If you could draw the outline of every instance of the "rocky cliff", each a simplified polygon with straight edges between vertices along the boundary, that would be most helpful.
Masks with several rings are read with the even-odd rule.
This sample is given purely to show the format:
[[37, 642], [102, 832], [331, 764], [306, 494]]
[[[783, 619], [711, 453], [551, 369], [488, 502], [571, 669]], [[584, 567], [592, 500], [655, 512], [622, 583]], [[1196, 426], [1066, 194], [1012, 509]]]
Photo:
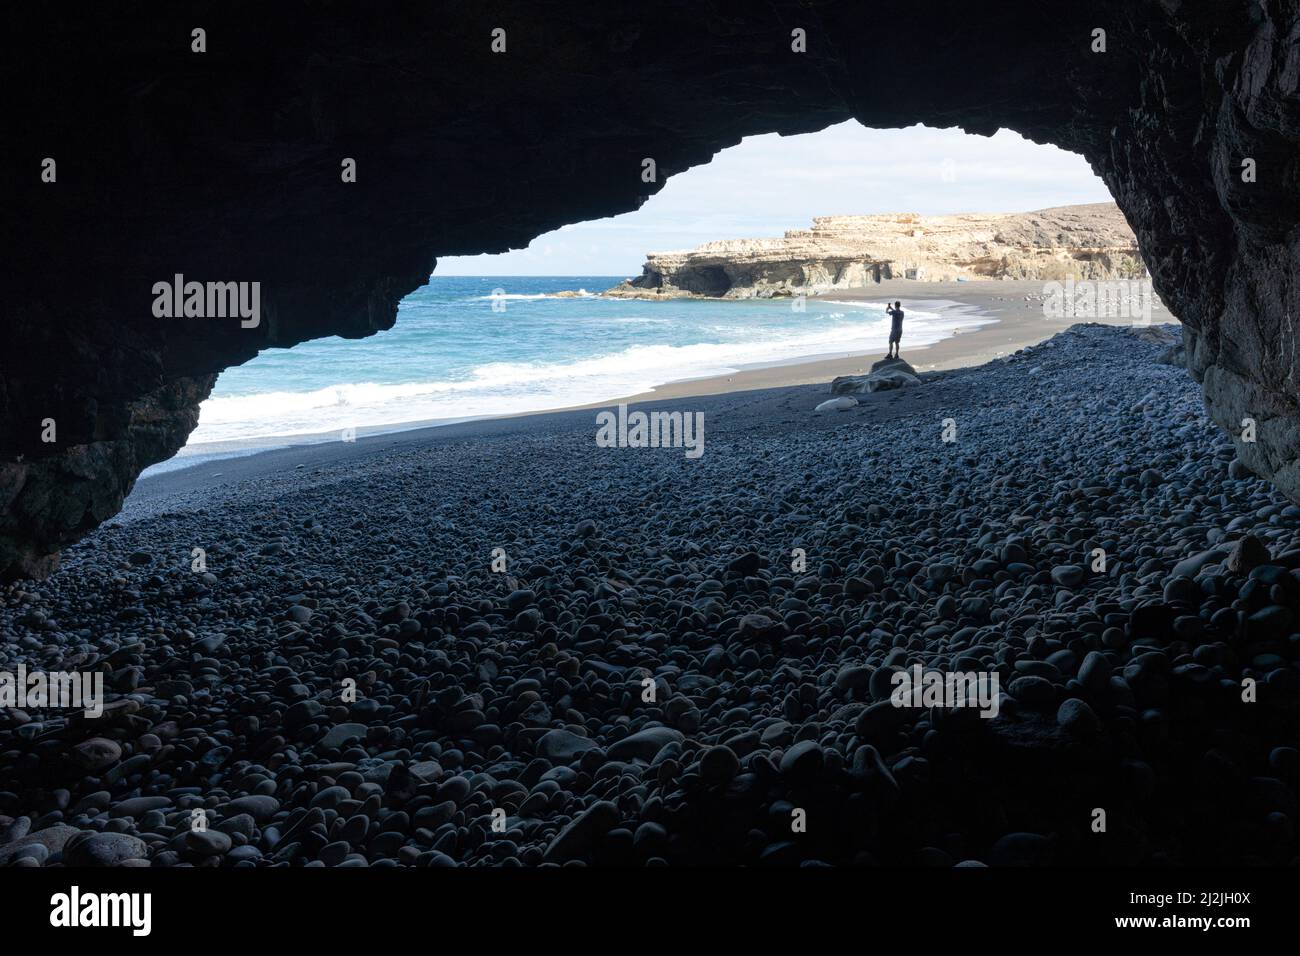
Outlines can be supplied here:
[[[141, 469], [181, 446], [217, 373], [264, 350], [327, 335], [364, 336], [392, 325], [400, 298], [424, 282], [439, 255], [505, 251], [560, 225], [635, 209], [670, 177], [753, 134], [810, 132], [849, 119], [880, 128], [925, 124], [989, 135], [1002, 126], [1082, 154], [1104, 180], [1134, 231], [1158, 295], [1185, 324], [1188, 361], [1218, 422], [1238, 437], [1242, 416], [1258, 419], [1257, 442], [1238, 444], [1246, 464], [1300, 499], [1300, 282], [1300, 16], [1296, 0], [1007, 0], [974, 8], [963, 0], [775, 0], [762, 4], [678, 0], [642, 5], [532, 1], [470, 4], [223, 0], [219, 3], [145, 5], [24, 3], [7, 11], [0, 66], [8, 138], [0, 156], [4, 234], [0, 294], [0, 574], [46, 572], [58, 550], [116, 511]], [[255, 328], [233, 320], [154, 317], [151, 286], [178, 273], [203, 281], [260, 281], [263, 319]], [[340, 176], [349, 158], [357, 164], [354, 183]], [[655, 159], [656, 180], [644, 180], [645, 158]]]
[[1028, 213], [925, 216], [910, 213], [815, 218], [811, 229], [787, 231], [782, 238], [725, 240], [707, 243], [687, 252], [649, 253], [642, 275], [607, 291], [608, 295], [647, 298], [689, 296], [744, 298], [807, 294], [863, 287], [890, 277], [935, 281], [1003, 279], [1106, 279], [1139, 278], [1146, 275], [1135, 237], [1115, 203], [1104, 203], [1051, 208]]

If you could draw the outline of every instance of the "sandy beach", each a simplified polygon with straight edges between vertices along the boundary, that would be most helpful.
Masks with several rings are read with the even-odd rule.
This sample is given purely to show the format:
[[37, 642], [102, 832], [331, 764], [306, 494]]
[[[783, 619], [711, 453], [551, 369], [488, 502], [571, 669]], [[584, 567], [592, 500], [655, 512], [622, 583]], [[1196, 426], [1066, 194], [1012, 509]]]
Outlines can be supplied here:
[[[934, 308], [937, 303], [953, 303], [997, 319], [995, 323], [960, 333], [932, 345], [909, 349], [905, 324], [900, 355], [919, 371], [932, 371], [979, 365], [1049, 338], [1080, 320], [1046, 317], [1041, 301], [1025, 297], [1043, 295], [1042, 281], [920, 282], [909, 280], [888, 280], [868, 288], [827, 293], [817, 298], [850, 301], [902, 301], [905, 312], [909, 307]], [[740, 369], [734, 374], [669, 383], [645, 393], [626, 397], [628, 402], [718, 394], [727, 391], [826, 383], [838, 376], [864, 374], [881, 355], [849, 354], [779, 365]], [[1157, 299], [1152, 306], [1152, 325], [1176, 321]], [[1133, 326], [1131, 318], [1099, 318], [1087, 320], [1120, 326]]]

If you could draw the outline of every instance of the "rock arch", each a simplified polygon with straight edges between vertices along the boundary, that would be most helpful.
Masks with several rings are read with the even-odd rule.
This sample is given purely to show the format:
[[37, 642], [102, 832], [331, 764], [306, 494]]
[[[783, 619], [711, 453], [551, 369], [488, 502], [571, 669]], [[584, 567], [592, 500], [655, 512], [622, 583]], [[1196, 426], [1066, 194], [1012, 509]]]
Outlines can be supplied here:
[[[87, 7], [63, 13], [26, 7], [11, 16], [10, 53], [2, 62], [10, 138], [3, 152], [5, 321], [0, 325], [0, 575], [46, 574], [63, 548], [117, 511], [140, 471], [182, 446], [219, 371], [266, 349], [329, 334], [360, 337], [392, 325], [400, 298], [424, 282], [439, 255], [504, 251], [556, 226], [634, 209], [668, 177], [757, 132], [807, 133], [850, 118], [877, 128], [924, 124], [990, 134], [1002, 126], [1085, 155], [1133, 225], [1160, 296], [1187, 326], [1189, 362], [1217, 423], [1233, 432], [1245, 416], [1258, 420], [1258, 442], [1238, 445], [1245, 463], [1300, 500], [1296, 274], [1300, 259], [1300, 14], [1295, 0], [1101, 0], [1088, 4], [1009, 0], [975, 9], [960, 0], [844, 0], [742, 4], [688, 0], [647, 5], [539, 3], [408, 5], [404, 9], [230, 2], [203, 13]], [[179, 273], [203, 281], [260, 281], [263, 321], [250, 330], [235, 320], [160, 320], [151, 315], [151, 285]], [[492, 52], [492, 30], [507, 30], [507, 53]], [[655, 158], [658, 182], [642, 182], [643, 158]], [[190, 49], [194, 27], [206, 29], [206, 52]], [[42, 421], [56, 419], [57, 441], [42, 442]], [[41, 181], [47, 157], [57, 160], [55, 182]], [[355, 182], [342, 182], [343, 160], [355, 160]], [[806, 52], [793, 50], [792, 31], [805, 30]], [[1105, 29], [1106, 52], [1093, 51], [1095, 29]]]

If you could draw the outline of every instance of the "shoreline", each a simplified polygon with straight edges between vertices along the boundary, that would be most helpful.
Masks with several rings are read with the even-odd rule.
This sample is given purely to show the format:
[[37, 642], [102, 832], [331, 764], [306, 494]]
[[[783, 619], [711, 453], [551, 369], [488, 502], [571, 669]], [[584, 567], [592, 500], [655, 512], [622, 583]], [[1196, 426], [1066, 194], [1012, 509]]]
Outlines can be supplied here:
[[[906, 311], [910, 303], [945, 302], [978, 310], [996, 321], [967, 331], [959, 331], [940, 341], [901, 353], [919, 373], [977, 366], [1039, 343], [1082, 321], [1123, 327], [1135, 324], [1130, 319], [1076, 318], [1053, 319], [1043, 315], [1041, 301], [1025, 301], [1025, 295], [1041, 295], [1043, 283], [1036, 281], [1010, 281], [927, 283], [898, 279], [884, 281], [870, 288], [837, 291], [810, 297], [822, 300], [901, 300]], [[851, 354], [813, 358], [783, 365], [742, 368], [732, 375], [669, 383], [620, 401], [633, 402], [794, 385], [827, 384], [836, 376], [864, 374], [882, 354]], [[1154, 301], [1151, 326], [1178, 321], [1158, 301]], [[905, 325], [902, 346], [906, 349], [907, 335]], [[971, 290], [972, 285], [989, 287]]]
[[[1196, 787], [1118, 805], [1149, 842], [1120, 848], [1134, 864], [1291, 859], [1266, 822], [1272, 807], [1295, 798], [1270, 756], [1295, 741], [1297, 643], [1271, 624], [1300, 606], [1295, 589], [1258, 587], [1262, 571], [1283, 582], [1300, 561], [1300, 508], [1242, 468], [1186, 370], [1159, 361], [1173, 336], [1083, 323], [1026, 352], [973, 368], [925, 374], [922, 387], [872, 393], [844, 412], [816, 413], [825, 384], [722, 393], [690, 403], [707, 417], [703, 456], [691, 459], [684, 442], [656, 449], [600, 444], [589, 410], [474, 422], [349, 443], [303, 446], [177, 472], [141, 484], [146, 496], [66, 550], [61, 571], [0, 605], [0, 664], [50, 670], [75, 659], [106, 671], [106, 714], [130, 706], [131, 730], [160, 776], [116, 786], [82, 828], [121, 836], [150, 865], [172, 866], [190, 825], [175, 781], [198, 787], [254, 820], [245, 845], [217, 847], [239, 865], [341, 865], [345, 848], [361, 862], [499, 864], [497, 843], [463, 840], [441, 797], [455, 793], [476, 820], [508, 799], [510, 853], [525, 864], [660, 853], [663, 863], [716, 864], [717, 810], [737, 819], [727, 860], [906, 865], [944, 853], [939, 862], [1095, 864], [1099, 843], [1050, 837], [1087, 831], [1088, 811], [1127, 791], [1139, 760], [1148, 779], [1196, 779], [1215, 740], [1239, 741], [1241, 776], [1269, 780], [1260, 799], [1224, 788], [1207, 814], [1222, 824], [1197, 846], [1162, 828], [1164, 818], [1207, 813], [1206, 793]], [[371, 785], [429, 797], [410, 822], [344, 843], [281, 837], [322, 799], [369, 800]], [[913, 668], [999, 677], [998, 713], [990, 718], [887, 705], [885, 679]], [[845, 770], [857, 766], [864, 786], [911, 789], [920, 812], [896, 801], [878, 808], [886, 840], [859, 829]], [[847, 812], [814, 808], [818, 844], [790, 842], [783, 818], [811, 791], [838, 795]], [[624, 837], [574, 843], [574, 823], [605, 814], [601, 826], [658, 835], [655, 850]], [[86, 751], [85, 727], [46, 720], [42, 738], [73, 754]], [[70, 806], [104, 792], [103, 777], [69, 773]], [[46, 824], [44, 780], [10, 800]], [[232, 717], [231, 694], [267, 702], [265, 722]], [[357, 703], [337, 699], [340, 677], [366, 674]], [[1260, 687], [1259, 714], [1234, 702], [1247, 677]], [[658, 703], [635, 704], [646, 674], [664, 682]], [[954, 820], [945, 849], [935, 847], [933, 820]], [[181, 743], [214, 739], [217, 761]], [[660, 814], [669, 800], [696, 801], [682, 813]], [[655, 803], [615, 800], [638, 786]], [[1233, 603], [1277, 608], [1243, 618]], [[1062, 778], [1086, 788], [1062, 803]], [[86, 662], [89, 635], [110, 645]], [[1219, 657], [1190, 661], [1192, 641]], [[1136, 713], [1160, 735], [1133, 733]], [[267, 761], [290, 745], [298, 761]]]
[[[1123, 326], [1133, 325], [1132, 319], [1055, 319], [1044, 316], [1040, 300], [1026, 297], [1042, 295], [1041, 281], [933, 282], [893, 279], [866, 288], [838, 290], [809, 297], [824, 301], [902, 300], [904, 308], [926, 306], [948, 312], [956, 308], [992, 321], [972, 329], [960, 330], [935, 343], [915, 347], [902, 356], [919, 372], [943, 371], [981, 365], [1047, 339], [1081, 321]], [[803, 357], [786, 362], [739, 365], [734, 373], [678, 379], [638, 392], [596, 401], [506, 414], [434, 419], [355, 427], [355, 442], [459, 425], [506, 420], [663, 400], [692, 398], [781, 387], [826, 384], [837, 376], [864, 374], [882, 354], [851, 352]], [[185, 448], [171, 459], [151, 466], [141, 475], [140, 483], [183, 470], [279, 451], [345, 442], [333, 431], [211, 442]], [[1176, 321], [1157, 299], [1153, 304], [1152, 326]], [[908, 341], [904, 326], [903, 346]]]

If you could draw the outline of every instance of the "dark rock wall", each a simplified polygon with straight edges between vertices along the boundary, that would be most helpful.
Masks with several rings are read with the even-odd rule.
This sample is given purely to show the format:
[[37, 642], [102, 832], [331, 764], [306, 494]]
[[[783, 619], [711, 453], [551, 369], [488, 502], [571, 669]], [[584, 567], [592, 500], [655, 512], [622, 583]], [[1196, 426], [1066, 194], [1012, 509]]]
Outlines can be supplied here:
[[[8, 137], [1, 155], [5, 227], [0, 368], [0, 574], [44, 573], [54, 553], [118, 510], [140, 470], [181, 447], [218, 372], [266, 349], [329, 334], [358, 337], [392, 326], [398, 300], [424, 282], [439, 255], [503, 251], [557, 226], [634, 209], [667, 178], [756, 132], [810, 132], [851, 117], [876, 128], [922, 123], [990, 134], [1002, 126], [1085, 155], [1108, 184], [1137, 234], [1160, 295], [1189, 328], [1190, 364], [1220, 425], [1236, 429], [1246, 414], [1259, 419], [1259, 442], [1241, 447], [1245, 462], [1298, 499], [1296, 284], [1300, 206], [1300, 43], [1296, 0], [1099, 0], [1093, 2], [913, 0], [738, 3], [348, 3], [228, 1], [196, 4], [74, 3], [11, 6], [5, 13], [0, 67]], [[238, 319], [155, 319], [151, 286], [178, 273], [197, 281], [260, 281], [264, 316], [258, 328], [241, 328]], [[192, 28], [207, 30], [207, 53], [191, 53]], [[57, 183], [40, 182], [43, 158], [57, 160]], [[507, 53], [491, 52], [492, 28], [506, 29]], [[357, 160], [358, 182], [341, 182], [343, 158]], [[1257, 182], [1241, 182], [1242, 158], [1256, 159]], [[792, 29], [807, 30], [807, 53], [791, 51]], [[643, 158], [656, 159], [658, 182], [641, 181]], [[1093, 28], [1106, 29], [1107, 52], [1091, 52]], [[57, 441], [41, 441], [45, 419], [56, 420]]]

